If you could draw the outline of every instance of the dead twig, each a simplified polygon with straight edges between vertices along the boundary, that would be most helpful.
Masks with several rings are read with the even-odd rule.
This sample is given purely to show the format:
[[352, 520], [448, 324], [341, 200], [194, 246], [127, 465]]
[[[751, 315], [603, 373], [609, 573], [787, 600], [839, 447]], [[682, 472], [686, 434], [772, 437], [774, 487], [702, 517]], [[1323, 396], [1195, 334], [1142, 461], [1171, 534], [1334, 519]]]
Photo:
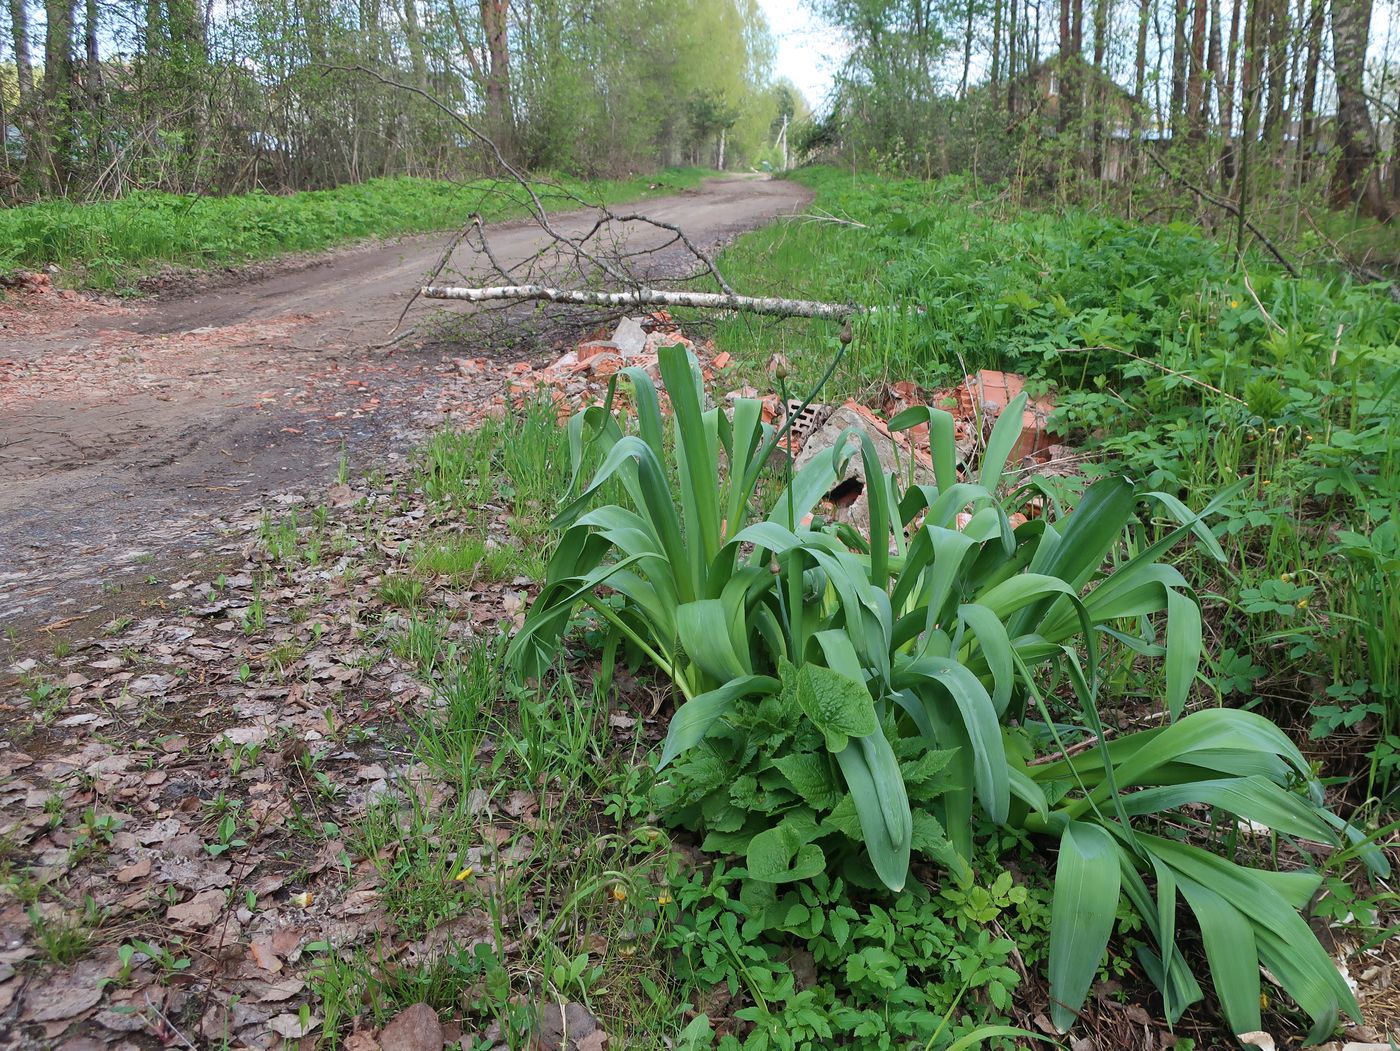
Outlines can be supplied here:
[[1284, 329], [1272, 316], [1264, 306], [1250, 280], [1248, 272], [1242, 268], [1244, 284], [1253, 301], [1269, 325], [1277, 332], [1284, 333]]

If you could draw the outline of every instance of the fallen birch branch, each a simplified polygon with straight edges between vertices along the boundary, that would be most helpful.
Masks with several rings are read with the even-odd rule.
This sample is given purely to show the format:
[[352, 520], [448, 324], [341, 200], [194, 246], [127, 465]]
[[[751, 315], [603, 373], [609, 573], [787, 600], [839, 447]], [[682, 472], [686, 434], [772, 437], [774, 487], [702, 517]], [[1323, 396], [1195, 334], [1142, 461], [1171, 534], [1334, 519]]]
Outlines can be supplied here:
[[422, 288], [421, 294], [423, 298], [475, 302], [507, 300], [518, 301], [539, 301], [614, 308], [644, 306], [686, 307], [708, 309], [724, 309], [772, 316], [817, 318], [843, 320], [855, 314], [866, 313], [867, 308], [854, 305], [769, 297], [753, 297], [734, 294], [673, 291], [644, 288], [623, 292], [602, 292], [562, 289], [539, 285], [520, 285], [476, 288], [449, 286]]

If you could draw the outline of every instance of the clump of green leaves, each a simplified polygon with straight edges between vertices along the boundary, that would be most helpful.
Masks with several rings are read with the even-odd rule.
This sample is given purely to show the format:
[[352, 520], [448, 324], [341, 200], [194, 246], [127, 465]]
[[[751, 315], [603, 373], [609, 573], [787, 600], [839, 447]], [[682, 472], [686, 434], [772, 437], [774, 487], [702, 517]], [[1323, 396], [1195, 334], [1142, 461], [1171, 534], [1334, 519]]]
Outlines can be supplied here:
[[1012, 962], [1018, 952], [1033, 963], [1044, 950], [1043, 934], [1049, 907], [1047, 895], [1016, 884], [1006, 872], [985, 888], [951, 885], [930, 894], [919, 888], [885, 903], [857, 908], [843, 879], [822, 873], [779, 887], [721, 862], [708, 874], [694, 873], [674, 889], [680, 919], [664, 941], [677, 954], [677, 976], [703, 990], [721, 985], [748, 992], [751, 1003], [734, 1015], [748, 1026], [742, 1038], [725, 1035], [716, 1046], [727, 1051], [816, 1051], [841, 1038], [869, 1048], [899, 1048], [914, 1040], [921, 1046], [944, 1046], [1008, 1012], [1021, 979]]
[[[670, 724], [660, 763], [676, 761], [668, 803], [674, 816], [707, 831], [707, 847], [745, 855], [749, 878], [778, 886], [835, 872], [857, 884], [902, 891], [917, 852], [967, 878], [979, 821], [1055, 838], [1059, 843], [1048, 962], [1053, 1019], [1068, 1030], [1100, 966], [1122, 897], [1136, 907], [1152, 944], [1141, 956], [1174, 1021], [1202, 993], [1175, 939], [1179, 896], [1199, 918], [1217, 992], [1235, 1032], [1259, 1029], [1259, 967], [1266, 966], [1325, 1036], [1356, 1001], [1299, 913], [1319, 883], [1315, 873], [1260, 873], [1144, 825], [1142, 819], [1205, 805], [1292, 835], [1335, 844], [1355, 832], [1324, 810], [1308, 763], [1278, 727], [1253, 713], [1218, 708], [1182, 714], [1201, 659], [1201, 617], [1189, 583], [1163, 557], [1191, 536], [1217, 560], [1225, 558], [1204, 520], [1169, 493], [1142, 491], [1121, 476], [1092, 484], [1072, 513], [1010, 523], [1034, 491], [999, 492], [1007, 458], [1017, 443], [1023, 400], [1008, 405], [989, 437], [976, 483], [958, 476], [951, 415], [936, 409], [909, 410], [890, 422], [893, 430], [928, 425], [935, 480], [910, 484], [882, 468], [869, 434], [854, 430], [800, 471], [755, 515], [757, 482], [781, 435], [762, 424], [759, 403], [741, 398], [730, 415], [703, 406], [703, 381], [682, 347], [659, 358], [674, 420], [668, 442], [657, 389], [644, 371], [628, 369], [637, 433], [625, 433], [608, 403], [577, 416], [569, 432], [577, 470], [591, 448], [600, 463], [591, 483], [559, 519], [565, 529], [541, 592], [509, 654], [519, 672], [536, 675], [548, 666], [577, 606], [586, 605], [605, 626], [610, 651], [623, 645], [667, 674], [685, 698]], [[1105, 742], [1098, 714], [1101, 652], [1112, 645], [1164, 664], [1167, 725]], [[860, 449], [870, 508], [869, 534], [808, 518], [851, 457], [849, 439]], [[1137, 512], [1142, 501], [1159, 507], [1168, 523], [1149, 534]], [[620, 484], [626, 505], [598, 499], [609, 482]], [[1366, 857], [1381, 872], [1387, 863], [1372, 849]]]

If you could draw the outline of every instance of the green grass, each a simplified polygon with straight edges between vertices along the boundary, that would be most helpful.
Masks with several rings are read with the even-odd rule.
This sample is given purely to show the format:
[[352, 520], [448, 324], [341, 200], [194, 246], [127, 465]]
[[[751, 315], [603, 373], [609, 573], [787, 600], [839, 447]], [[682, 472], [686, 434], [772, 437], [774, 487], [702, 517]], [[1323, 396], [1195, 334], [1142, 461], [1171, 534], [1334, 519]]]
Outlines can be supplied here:
[[[59, 200], [0, 210], [0, 273], [56, 265], [64, 271], [62, 283], [107, 290], [124, 289], [165, 265], [202, 268], [238, 265], [296, 251], [317, 251], [361, 239], [459, 228], [474, 211], [490, 222], [524, 215], [527, 199], [517, 185], [484, 179], [461, 183], [404, 177], [279, 196], [257, 193], [220, 197], [184, 196], [142, 191], [117, 199], [85, 204]], [[613, 203], [686, 189], [713, 173], [701, 168], [672, 168], [655, 175], [619, 180], [557, 180], [560, 189], [536, 188], [548, 209], [563, 210], [578, 206], [563, 191], [600, 203]]]
[[[1291, 279], [1268, 260], [1251, 255], [1239, 272], [1230, 249], [1188, 225], [1148, 226], [1083, 211], [1032, 211], [1012, 208], [993, 195], [974, 198], [965, 184], [889, 180], [817, 168], [794, 175], [817, 192], [813, 212], [855, 221], [861, 226], [798, 218], [744, 236], [721, 259], [728, 278], [746, 291], [852, 301], [882, 308], [856, 325], [856, 338], [823, 399], [876, 394], [884, 382], [911, 379], [931, 390], [955, 382], [967, 371], [990, 367], [1024, 372], [1057, 396], [1056, 429], [1103, 462], [1087, 465], [1089, 476], [1124, 470], [1199, 507], [1210, 494], [1241, 478], [1249, 483], [1219, 529], [1231, 562], [1223, 574], [1194, 563], [1194, 582], [1208, 597], [1213, 668], [1199, 687], [1202, 702], [1258, 706], [1305, 736], [1329, 737], [1337, 774], [1357, 776], [1353, 798], [1366, 799], [1400, 785], [1400, 533], [1400, 305], [1329, 270]], [[836, 346], [834, 324], [720, 321], [715, 337], [761, 389], [772, 385], [763, 368], [774, 351], [789, 357], [795, 392], [820, 376]], [[1124, 674], [1120, 693], [1151, 698], [1161, 684]]]

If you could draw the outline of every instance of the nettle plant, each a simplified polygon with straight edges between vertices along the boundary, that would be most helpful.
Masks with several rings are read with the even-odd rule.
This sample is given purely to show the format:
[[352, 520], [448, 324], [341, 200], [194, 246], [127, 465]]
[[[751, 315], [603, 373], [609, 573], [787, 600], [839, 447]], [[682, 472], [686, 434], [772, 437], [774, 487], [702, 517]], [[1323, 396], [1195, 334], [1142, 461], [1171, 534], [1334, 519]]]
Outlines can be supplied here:
[[[581, 604], [606, 628], [609, 661], [619, 645], [655, 664], [685, 698], [672, 718], [659, 763], [672, 768], [666, 801], [674, 819], [707, 831], [706, 847], [745, 855], [749, 878], [782, 884], [838, 869], [848, 881], [901, 891], [920, 856], [969, 879], [975, 829], [984, 822], [1058, 840], [1048, 966], [1053, 1020], [1067, 1031], [1098, 972], [1122, 897], [1138, 912], [1151, 945], [1140, 953], [1173, 1021], [1203, 993], [1177, 943], [1178, 900], [1195, 914], [1216, 994], [1235, 1033], [1260, 1030], [1261, 964], [1313, 1022], [1311, 1037], [1321, 1039], [1358, 1007], [1343, 978], [1300, 914], [1321, 881], [1315, 871], [1276, 872], [1235, 864], [1187, 840], [1218, 812], [1296, 838], [1334, 845], [1361, 836], [1321, 806], [1321, 790], [1302, 754], [1270, 720], [1244, 710], [1210, 709], [1183, 714], [1201, 654], [1200, 607], [1185, 578], [1163, 559], [1191, 538], [1217, 560], [1224, 556], [1204, 522], [1223, 497], [1196, 515], [1171, 494], [1140, 492], [1123, 477], [1091, 484], [1070, 514], [1038, 516], [1013, 528], [1009, 515], [1034, 495], [1030, 487], [999, 498], [1005, 465], [1019, 434], [1021, 403], [1009, 405], [989, 436], [977, 482], [959, 480], [950, 414], [933, 407], [907, 411], [891, 422], [893, 431], [928, 423], [934, 484], [906, 484], [882, 469], [869, 435], [854, 429], [764, 501], [760, 482], [784, 435], [762, 423], [760, 402], [740, 399], [730, 413], [705, 408], [703, 380], [684, 348], [663, 350], [659, 366], [672, 411], [669, 429], [655, 385], [641, 369], [623, 370], [635, 408], [635, 433], [626, 433], [607, 402], [573, 418], [569, 439], [576, 469], [594, 454], [599, 465], [590, 484], [560, 516], [561, 539], [510, 658], [522, 676], [544, 673]], [[1111, 641], [1144, 663], [1164, 663], [1165, 724], [1108, 740], [1099, 723], [1100, 650]], [[810, 517], [854, 454], [863, 457], [870, 513], [869, 536]], [[1145, 500], [1176, 524], [1153, 541], [1137, 516]], [[1385, 858], [1362, 842], [1361, 853], [1380, 871]]]

